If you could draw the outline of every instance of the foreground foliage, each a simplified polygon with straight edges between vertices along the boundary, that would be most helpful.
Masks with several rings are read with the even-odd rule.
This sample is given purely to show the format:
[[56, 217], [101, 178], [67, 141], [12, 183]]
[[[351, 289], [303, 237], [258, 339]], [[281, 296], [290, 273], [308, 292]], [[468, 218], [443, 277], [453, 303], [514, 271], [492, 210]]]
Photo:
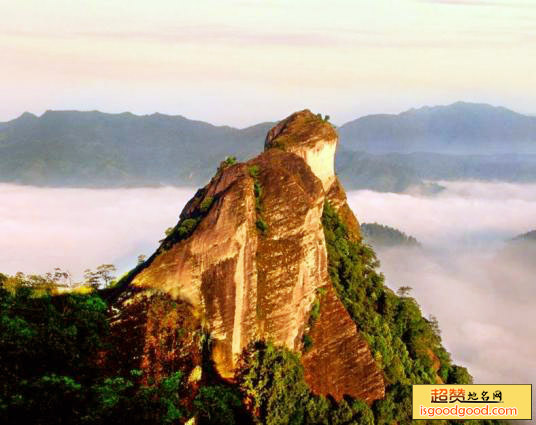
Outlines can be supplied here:
[[238, 383], [247, 403], [253, 409], [255, 423], [270, 425], [288, 424], [321, 425], [371, 425], [375, 422], [372, 412], [368, 406], [361, 401], [348, 399], [337, 403], [329, 399], [312, 394], [305, 381], [303, 367], [297, 355], [285, 349], [276, 347], [270, 343], [259, 342], [250, 346], [243, 356], [243, 363], [238, 374]]
[[114, 371], [103, 368], [99, 361], [102, 352], [115, 349], [109, 343], [110, 323], [108, 305], [97, 293], [53, 295], [36, 291], [30, 287], [19, 287], [10, 291], [3, 286], [8, 277], [0, 274], [0, 366], [0, 423], [5, 424], [126, 424], [179, 424], [196, 415], [203, 424], [234, 424], [235, 409], [241, 408], [241, 399], [237, 392], [227, 386], [209, 384], [202, 387], [192, 402], [184, 374], [178, 370], [157, 382], [145, 381], [142, 371], [134, 369], [125, 375], [116, 375]]

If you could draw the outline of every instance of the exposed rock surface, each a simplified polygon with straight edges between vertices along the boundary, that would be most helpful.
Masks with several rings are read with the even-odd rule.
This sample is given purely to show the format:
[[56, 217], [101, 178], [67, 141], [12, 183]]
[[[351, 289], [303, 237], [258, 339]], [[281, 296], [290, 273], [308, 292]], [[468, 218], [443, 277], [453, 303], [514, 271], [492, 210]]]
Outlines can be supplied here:
[[332, 125], [313, 114], [308, 110], [304, 110], [293, 114], [279, 123], [269, 131], [265, 143], [265, 150], [275, 147], [294, 153], [303, 158], [310, 167], [314, 174], [321, 180], [324, 190], [327, 192], [335, 180], [334, 164], [336, 147], [338, 142], [338, 137]]
[[169, 295], [146, 289], [133, 288], [122, 295], [115, 303], [109, 338], [109, 343], [114, 349], [104, 353], [101, 360], [108, 370], [113, 370], [125, 376], [129, 376], [132, 370], [141, 369], [145, 381], [152, 380], [156, 382], [176, 371], [181, 371], [188, 376], [195, 368], [199, 368], [202, 362], [202, 330], [199, 318], [194, 313], [190, 305], [184, 301], [172, 299]]
[[321, 302], [320, 315], [310, 334], [314, 342], [311, 350], [304, 354], [303, 358], [306, 380], [313, 391], [322, 394], [329, 394], [339, 401], [346, 394], [362, 399], [369, 403], [384, 396], [385, 387], [382, 374], [378, 369], [370, 353], [369, 347], [366, 341], [356, 330], [356, 326], [337, 297], [333, 288], [330, 284]]
[[[237, 355], [243, 345], [241, 341], [249, 341], [255, 337], [255, 329], [257, 289], [256, 250], [258, 235], [255, 224], [255, 199], [252, 179], [245, 164], [238, 164], [222, 171], [212, 180], [204, 194], [204, 198], [214, 197], [213, 205], [195, 230], [194, 235], [177, 243], [157, 254], [151, 264], [137, 275], [133, 281], [136, 286], [160, 289], [179, 299], [185, 300], [192, 304], [210, 331], [215, 343], [213, 353], [215, 361], [223, 377], [231, 377], [233, 370], [233, 349]], [[189, 202], [183, 214], [188, 217], [198, 208], [195, 202]]]
[[[302, 351], [304, 331], [309, 332], [314, 342], [313, 348], [302, 356], [307, 380], [314, 392], [340, 399], [346, 394], [371, 402], [384, 396], [384, 380], [372, 357], [370, 349], [336, 295], [329, 279], [326, 248], [321, 218], [324, 204], [327, 199], [333, 204], [348, 225], [353, 237], [359, 238], [359, 226], [347, 204], [344, 192], [333, 171], [337, 134], [331, 125], [307, 110], [293, 114], [270, 130], [266, 139], [265, 152], [248, 162], [220, 167], [215, 177], [187, 205], [181, 215], [181, 221], [161, 247], [132, 278], [132, 287], [157, 289], [190, 306], [192, 313], [210, 334], [213, 341], [212, 355], [218, 373], [232, 380], [241, 351], [250, 343], [259, 339], [266, 339], [296, 351]], [[312, 306], [319, 293], [318, 288], [324, 288], [319, 317], [312, 329], [307, 329]]]

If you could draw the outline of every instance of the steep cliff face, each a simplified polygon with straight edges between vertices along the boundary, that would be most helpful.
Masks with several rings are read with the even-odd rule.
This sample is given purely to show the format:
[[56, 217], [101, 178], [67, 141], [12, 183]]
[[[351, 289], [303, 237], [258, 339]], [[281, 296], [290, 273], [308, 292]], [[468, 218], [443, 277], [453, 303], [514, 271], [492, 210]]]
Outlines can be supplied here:
[[[265, 152], [246, 163], [235, 164], [223, 163], [214, 178], [187, 205], [181, 215], [181, 220], [156, 253], [132, 278], [131, 287], [156, 289], [188, 305], [212, 338], [212, 358], [220, 375], [232, 380], [241, 352], [252, 342], [263, 339], [302, 353], [307, 382], [316, 393], [341, 399], [345, 394], [371, 402], [384, 396], [385, 387], [382, 372], [377, 368], [367, 344], [337, 296], [329, 279], [326, 245], [322, 223], [322, 214], [325, 202], [329, 201], [346, 222], [352, 237], [359, 238], [359, 226], [347, 204], [344, 192], [333, 171], [337, 136], [332, 126], [307, 110], [292, 115], [270, 130], [266, 139]], [[318, 318], [311, 322], [311, 312], [315, 303], [321, 303]], [[304, 334], [312, 340], [312, 348], [304, 347]]]
[[332, 395], [337, 401], [345, 394], [370, 402], [383, 397], [385, 390], [384, 381], [382, 376], [370, 354], [370, 350], [366, 341], [356, 330], [356, 326], [335, 293], [331, 285], [328, 285], [320, 306], [320, 314], [310, 333], [313, 343], [312, 348], [304, 354], [302, 360], [304, 365], [306, 380], [313, 391], [319, 394]]
[[336, 209], [348, 225], [353, 238], [359, 239], [360, 235], [358, 222], [346, 201], [346, 194], [334, 171], [335, 154], [338, 143], [338, 136], [333, 126], [308, 110], [304, 110], [293, 114], [279, 123], [268, 132], [265, 143], [265, 149], [278, 148], [295, 154], [303, 158], [316, 176], [321, 180], [326, 198]]
[[279, 123], [269, 131], [265, 143], [265, 149], [278, 148], [295, 154], [303, 158], [317, 177], [321, 180], [324, 190], [327, 192], [335, 180], [334, 165], [335, 153], [338, 141], [337, 135], [333, 127], [328, 123], [312, 113], [308, 110], [304, 110], [293, 114]]
[[191, 374], [195, 369], [200, 370], [202, 363], [202, 336], [200, 320], [187, 302], [174, 299], [167, 294], [147, 289], [130, 291], [123, 295], [115, 304], [115, 314], [111, 320], [109, 340], [112, 349], [104, 353], [100, 361], [105, 370], [112, 370], [123, 376], [129, 376], [132, 370], [142, 370], [144, 383], [150, 381], [157, 382], [177, 371]]

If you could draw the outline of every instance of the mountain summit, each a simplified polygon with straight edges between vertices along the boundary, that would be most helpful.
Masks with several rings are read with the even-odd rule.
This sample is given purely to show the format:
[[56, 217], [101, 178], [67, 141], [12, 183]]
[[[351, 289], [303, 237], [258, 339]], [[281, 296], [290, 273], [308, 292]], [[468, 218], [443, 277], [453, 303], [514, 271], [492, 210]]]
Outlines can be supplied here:
[[384, 285], [373, 250], [362, 241], [358, 222], [347, 204], [346, 195], [334, 171], [334, 158], [339, 138], [332, 124], [307, 110], [294, 113], [268, 131], [264, 152], [243, 164], [230, 157], [221, 163], [211, 181], [187, 203], [176, 226], [170, 231], [156, 252], [104, 293], [112, 308], [110, 351], [102, 354], [100, 362], [118, 375], [134, 370], [145, 384], [157, 383], [178, 370], [187, 379], [189, 402], [198, 394], [205, 395], [211, 382], [231, 387], [240, 394], [242, 405], [256, 422], [269, 425], [292, 423], [322, 424], [368, 423], [411, 423], [411, 383], [469, 383], [472, 379], [465, 369], [454, 365], [441, 343], [436, 321], [423, 319], [418, 305], [405, 288], [398, 296]]
[[[271, 129], [267, 136], [264, 153], [245, 163], [231, 164], [224, 162], [209, 184], [198, 192], [181, 213], [181, 220], [146, 267], [131, 280], [134, 287], [157, 289], [189, 303], [198, 316], [203, 317], [212, 339], [212, 358], [220, 375], [227, 378], [233, 378], [241, 353], [255, 340], [268, 340], [297, 352], [304, 351], [304, 334], [309, 331], [315, 345], [302, 356], [308, 383], [318, 394], [329, 395], [340, 400], [345, 394], [371, 402], [384, 396], [384, 383], [381, 371], [377, 368], [367, 344], [336, 294], [329, 278], [327, 252], [322, 223], [323, 204], [330, 202], [347, 217], [351, 215], [344, 194], [334, 173], [334, 158], [338, 138], [332, 125], [306, 110], [292, 115]], [[311, 311], [321, 296], [319, 315], [314, 326], [309, 326]], [[357, 221], [352, 216], [348, 223], [357, 237]]]

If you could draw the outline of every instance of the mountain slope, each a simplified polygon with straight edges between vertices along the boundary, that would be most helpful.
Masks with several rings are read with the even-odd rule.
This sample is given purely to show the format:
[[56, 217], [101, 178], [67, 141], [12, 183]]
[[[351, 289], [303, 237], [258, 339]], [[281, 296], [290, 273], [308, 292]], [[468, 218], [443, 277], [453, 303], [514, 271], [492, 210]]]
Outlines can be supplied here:
[[219, 127], [203, 122], [189, 120], [183, 117], [158, 114], [138, 116], [129, 113], [117, 114], [106, 114], [98, 112], [49, 111], [38, 117], [27, 113], [0, 128], [0, 180], [10, 182], [56, 186], [120, 186], [170, 184], [182, 185], [204, 183], [209, 179], [215, 166], [227, 156], [248, 157], [261, 151], [265, 133], [272, 124], [261, 124], [241, 130], [224, 126]]
[[419, 109], [414, 109], [395, 115], [369, 115], [347, 123], [340, 127], [342, 146], [350, 150], [377, 153], [398, 152], [402, 153], [417, 152], [428, 152], [466, 154], [521, 153], [536, 153], [536, 117], [522, 115], [501, 107], [494, 107], [489, 105], [458, 102], [447, 106], [424, 107]]
[[[194, 315], [204, 320], [204, 330], [210, 334], [210, 359], [219, 375], [238, 384], [259, 423], [273, 424], [288, 423], [340, 423], [326, 419], [347, 402], [351, 404], [347, 421], [364, 415], [369, 423], [410, 423], [411, 383], [466, 383], [472, 380], [465, 369], [453, 365], [431, 323], [422, 317], [417, 302], [409, 297], [399, 297], [384, 285], [374, 253], [361, 239], [358, 222], [347, 205], [345, 193], [333, 172], [333, 166], [337, 135], [330, 124], [306, 110], [293, 114], [269, 131], [263, 153], [245, 163], [224, 163], [210, 182], [186, 205], [175, 228], [153, 255], [110, 290], [108, 297], [119, 312], [136, 304], [136, 298], [145, 292], [165, 294], [190, 305]], [[338, 407], [334, 407], [322, 397], [331, 397]], [[282, 364], [290, 370], [279, 372]], [[125, 320], [118, 320], [117, 331]]]
[[[134, 287], [158, 289], [188, 302], [204, 316], [212, 339], [212, 358], [219, 374], [227, 379], [234, 376], [241, 353], [256, 339], [268, 340], [294, 351], [301, 351], [312, 306], [319, 293], [323, 293], [324, 303], [318, 318], [318, 325], [336, 326], [337, 332], [325, 333], [303, 357], [306, 377], [317, 393], [341, 400], [345, 394], [370, 402], [384, 396], [383, 378], [375, 364], [366, 342], [360, 334], [329, 283], [326, 252], [321, 219], [325, 201], [332, 199], [342, 210], [347, 207], [345, 199], [329, 189], [337, 184], [333, 169], [337, 136], [332, 126], [305, 110], [289, 117], [269, 132], [265, 152], [248, 162], [231, 165], [221, 169], [206, 187], [198, 192], [181, 214], [182, 220], [149, 263], [131, 282]], [[326, 320], [326, 315], [337, 321]]]
[[347, 149], [341, 149], [336, 161], [336, 168], [339, 176], [348, 189], [368, 189], [385, 192], [401, 192], [411, 189], [417, 189], [425, 193], [433, 193], [440, 189], [439, 185], [426, 183], [426, 181], [445, 180], [465, 180], [504, 181], [516, 183], [526, 183], [536, 181], [536, 155], [522, 154], [468, 155], [454, 155], [435, 153], [391, 153], [375, 154], [363, 152], [354, 152]]

